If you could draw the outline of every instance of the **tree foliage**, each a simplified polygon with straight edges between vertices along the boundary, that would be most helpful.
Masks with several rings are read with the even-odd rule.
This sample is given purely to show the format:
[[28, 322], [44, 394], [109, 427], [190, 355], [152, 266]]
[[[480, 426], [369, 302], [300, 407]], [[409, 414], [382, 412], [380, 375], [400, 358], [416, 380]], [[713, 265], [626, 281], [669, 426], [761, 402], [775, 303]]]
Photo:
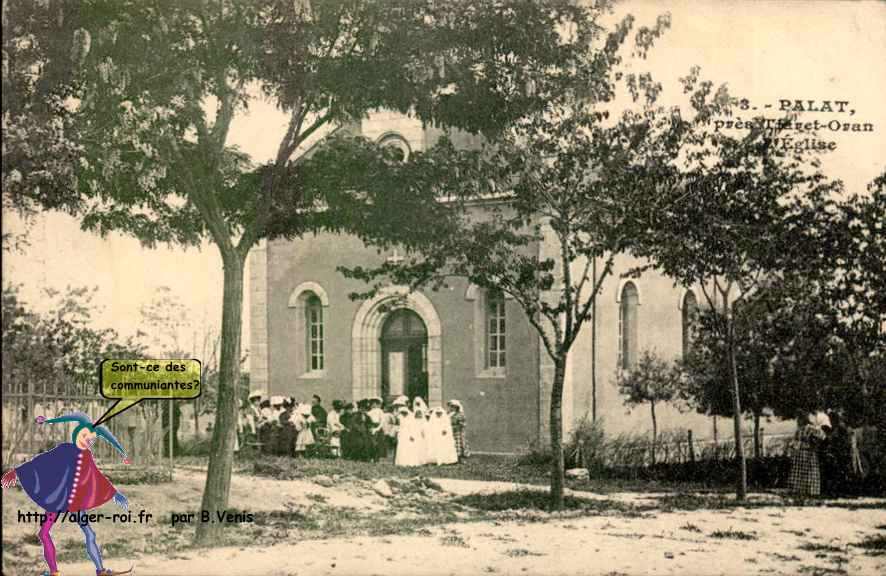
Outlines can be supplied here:
[[50, 311], [39, 312], [22, 300], [18, 288], [6, 285], [3, 289], [2, 333], [3, 337], [3, 390], [26, 391], [28, 381], [35, 385], [34, 391], [51, 396], [98, 395], [97, 365], [106, 357], [143, 357], [146, 349], [137, 337], [122, 338], [114, 329], [95, 329], [93, 317], [95, 306], [92, 300], [96, 290], [85, 287], [71, 288], [61, 293], [49, 289], [44, 295], [51, 304]]
[[[148, 247], [161, 243], [195, 245], [207, 239], [218, 247], [225, 270], [218, 405], [203, 510], [225, 510], [229, 491], [241, 349], [243, 266], [248, 251], [262, 238], [297, 237], [310, 230], [353, 228], [352, 222], [329, 218], [334, 180], [320, 182], [325, 170], [309, 168], [310, 158], [302, 154], [316, 137], [382, 108], [413, 115], [429, 126], [487, 134], [545, 104], [546, 75], [571, 66], [576, 44], [562, 41], [561, 31], [584, 19], [588, 9], [570, 0], [521, 1], [349, 0], [200, 0], [195, 2], [94, 0], [76, 3], [11, 0], [4, 5], [4, 33], [4, 89], [6, 95], [6, 61], [10, 62], [9, 86], [36, 102], [49, 98], [54, 107], [35, 122], [36, 130], [56, 129], [65, 151], [50, 170], [60, 183], [51, 197], [28, 163], [44, 140], [26, 124], [16, 125], [25, 154], [4, 169], [4, 187], [11, 178], [20, 197], [76, 214], [87, 231], [129, 233]], [[271, 100], [286, 116], [286, 129], [270, 162], [260, 165], [229, 143], [232, 121], [260, 97]], [[48, 90], [27, 87], [28, 57], [44, 73]], [[209, 541], [219, 535], [219, 525], [198, 525], [198, 538]], [[383, 156], [378, 146], [361, 146], [355, 153], [375, 165], [372, 155]], [[362, 178], [372, 176], [356, 164], [353, 173]], [[77, 47], [73, 69], [70, 46]], [[4, 108], [4, 142], [8, 133]]]
[[658, 427], [656, 409], [657, 404], [670, 402], [675, 398], [680, 387], [681, 373], [678, 366], [665, 360], [652, 351], [644, 350], [641, 354], [636, 366], [631, 369], [617, 381], [619, 390], [625, 397], [625, 404], [632, 407], [649, 404], [653, 430], [653, 441], [652, 462], [655, 463], [658, 434]]

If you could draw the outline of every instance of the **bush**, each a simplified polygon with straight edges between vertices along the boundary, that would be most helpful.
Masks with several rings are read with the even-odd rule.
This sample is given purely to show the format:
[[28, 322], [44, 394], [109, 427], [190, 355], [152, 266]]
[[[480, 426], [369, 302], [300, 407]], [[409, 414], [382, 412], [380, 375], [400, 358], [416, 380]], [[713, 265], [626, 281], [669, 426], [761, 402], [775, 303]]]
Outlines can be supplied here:
[[592, 421], [586, 413], [578, 422], [564, 448], [566, 464], [566, 468], [586, 467], [592, 474], [605, 466], [605, 458], [606, 440], [601, 421]]
[[[656, 449], [656, 464], [652, 463], [653, 442], [649, 434], [634, 432], [625, 433], [610, 437], [606, 435], [602, 421], [593, 422], [586, 414], [577, 424], [564, 448], [567, 467], [586, 467], [592, 478], [690, 483], [713, 487], [729, 486], [735, 483], [738, 469], [730, 443], [717, 446], [710, 445], [699, 448], [690, 448], [685, 430], [673, 430], [660, 433]], [[783, 487], [786, 483], [790, 458], [782, 452], [768, 457], [748, 460], [749, 485], [756, 488]], [[531, 458], [538, 460], [543, 455], [534, 453]]]
[[[552, 460], [552, 453], [549, 445], [530, 440], [527, 450], [518, 457], [517, 464], [521, 466], [538, 467], [550, 467]], [[568, 466], [568, 457], [567, 459], [567, 468]]]
[[[739, 468], [736, 460], [705, 460], [693, 462], [667, 463], [658, 464], [635, 471], [622, 471], [622, 473], [636, 474], [640, 479], [666, 482], [693, 483], [711, 487], [723, 487], [735, 485]], [[778, 456], [748, 460], [748, 486], [759, 489], [768, 489], [785, 486], [790, 464], [787, 457]]]
[[208, 456], [210, 452], [211, 438], [208, 434], [199, 438], [192, 438], [182, 439], [179, 443], [176, 453], [176, 456]]
[[118, 466], [110, 467], [106, 470], [108, 478], [115, 484], [122, 485], [142, 485], [140, 484], [154, 485], [172, 482], [172, 475], [170, 469], [161, 465], [159, 466], [133, 467], [126, 466], [122, 467]]

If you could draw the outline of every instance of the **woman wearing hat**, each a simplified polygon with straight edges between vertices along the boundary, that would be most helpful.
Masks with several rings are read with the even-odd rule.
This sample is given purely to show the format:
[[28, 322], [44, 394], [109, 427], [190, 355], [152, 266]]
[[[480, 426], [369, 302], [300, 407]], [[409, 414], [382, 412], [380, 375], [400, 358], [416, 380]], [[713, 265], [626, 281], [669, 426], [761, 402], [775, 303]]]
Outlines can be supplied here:
[[463, 460], [470, 457], [470, 451], [466, 435], [466, 419], [463, 408], [460, 401], [453, 399], [447, 403], [454, 438], [459, 461]]
[[[63, 512], [84, 512], [98, 507], [112, 499], [124, 510], [128, 510], [128, 501], [98, 469], [92, 456], [91, 449], [97, 439], [101, 438], [113, 446], [121, 455], [125, 464], [130, 462], [121, 444], [105, 426], [93, 426], [91, 419], [84, 412], [76, 412], [71, 414], [50, 419], [40, 416], [36, 419], [38, 424], [74, 422], [79, 423], [73, 431], [70, 443], [62, 443], [50, 451], [39, 454], [29, 461], [5, 473], [2, 478], [3, 489], [12, 486], [18, 481], [32, 501], [47, 512], [39, 533], [48, 570], [44, 575], [55, 576], [59, 574], [55, 547], [50, 534], [51, 527]], [[112, 576], [118, 574], [126, 574], [132, 571], [116, 572], [104, 567], [101, 554], [94, 531], [85, 517], [81, 516], [77, 522], [84, 533], [87, 554], [95, 566], [97, 576]]]
[[369, 399], [369, 409], [366, 414], [370, 420], [370, 441], [371, 445], [370, 452], [370, 459], [374, 462], [387, 457], [387, 451], [386, 436], [384, 432], [385, 420], [385, 414], [382, 408], [382, 399], [377, 397]]
[[259, 405], [259, 419], [257, 423], [258, 429], [258, 437], [262, 453], [269, 454], [273, 452], [271, 444], [272, 436], [272, 426], [271, 422], [272, 416], [271, 404], [269, 398], [263, 398]]

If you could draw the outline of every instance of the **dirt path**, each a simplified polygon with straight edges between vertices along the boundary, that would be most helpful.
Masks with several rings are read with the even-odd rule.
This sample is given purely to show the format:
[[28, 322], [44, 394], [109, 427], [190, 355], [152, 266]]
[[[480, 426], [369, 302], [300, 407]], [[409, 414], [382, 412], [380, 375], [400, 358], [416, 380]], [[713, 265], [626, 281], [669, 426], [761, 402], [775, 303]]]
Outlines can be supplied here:
[[[135, 560], [137, 576], [210, 575], [266, 576], [357, 575], [540, 574], [675, 574], [886, 574], [886, 555], [873, 556], [853, 545], [877, 535], [886, 537], [886, 501], [854, 501], [854, 505], [881, 505], [879, 509], [828, 507], [770, 507], [664, 512], [652, 511], [633, 518], [607, 515], [587, 518], [551, 518], [546, 521], [489, 521], [452, 524], [420, 530], [420, 534], [377, 537], [347, 537], [323, 540], [267, 542], [267, 546], [190, 551], [174, 557], [143, 557]], [[240, 486], [235, 491], [235, 500], [250, 498], [254, 506], [267, 506], [281, 497], [302, 499], [307, 488], [348, 506], [357, 504], [354, 495], [337, 488], [323, 488], [307, 482], [284, 483], [260, 479], [245, 493]], [[519, 488], [544, 489], [508, 483], [439, 479], [447, 494], [491, 493]], [[655, 495], [629, 493], [600, 495], [574, 492], [578, 497], [616, 499], [633, 504], [649, 504]], [[359, 502], [362, 509], [382, 514], [384, 501], [378, 497]], [[65, 566], [65, 576], [92, 573], [88, 562]], [[127, 567], [129, 560], [107, 563], [117, 568]], [[778, 496], [756, 495], [757, 499], [778, 501]]]
[[[859, 549], [849, 546], [878, 531], [874, 528], [886, 521], [886, 514], [881, 510], [824, 509], [825, 514], [809, 515], [809, 509], [762, 508], [751, 511], [733, 510], [726, 512], [701, 511], [672, 513], [633, 519], [599, 517], [541, 523], [476, 523], [441, 526], [422, 536], [368, 537], [300, 542], [250, 549], [224, 548], [195, 552], [172, 558], [142, 558], [137, 561], [135, 574], [158, 576], [189, 575], [381, 575], [390, 576], [466, 574], [700, 574], [883, 574], [886, 570], [886, 557], [863, 555]], [[718, 529], [754, 535], [754, 541], [710, 537]], [[89, 574], [92, 566], [85, 563], [66, 567], [65, 575]]]

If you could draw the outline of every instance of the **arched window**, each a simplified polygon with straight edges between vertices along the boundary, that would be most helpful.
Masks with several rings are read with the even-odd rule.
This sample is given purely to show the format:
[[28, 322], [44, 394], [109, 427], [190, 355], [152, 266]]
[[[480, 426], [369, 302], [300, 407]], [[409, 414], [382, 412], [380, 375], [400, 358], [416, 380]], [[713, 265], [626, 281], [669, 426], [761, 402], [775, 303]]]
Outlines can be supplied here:
[[503, 294], [498, 291], [488, 291], [486, 297], [486, 369], [502, 369], [506, 367], [506, 329], [505, 300]]
[[306, 281], [296, 286], [290, 294], [288, 305], [293, 312], [290, 322], [293, 332], [293, 342], [292, 359], [299, 371], [299, 378], [324, 378], [327, 361], [325, 339], [325, 325], [328, 318], [329, 298], [325, 290], [318, 282]]
[[383, 146], [388, 146], [396, 150], [398, 155], [398, 160], [403, 161], [408, 160], [411, 153], [411, 148], [407, 140], [400, 134], [393, 132], [385, 133], [378, 139], [378, 143]]
[[315, 294], [311, 294], [306, 298], [305, 311], [305, 316], [306, 328], [305, 332], [307, 336], [306, 340], [307, 348], [306, 357], [308, 361], [308, 366], [310, 371], [320, 371], [324, 370], [325, 362], [325, 351], [323, 305], [319, 297]]
[[620, 370], [630, 370], [636, 365], [638, 345], [638, 316], [639, 294], [633, 282], [626, 282], [621, 291], [618, 324], [618, 358], [617, 365]]
[[685, 359], [690, 350], [693, 341], [695, 325], [698, 312], [698, 305], [697, 298], [692, 290], [688, 290], [684, 296], [682, 304], [682, 343], [683, 357]]

